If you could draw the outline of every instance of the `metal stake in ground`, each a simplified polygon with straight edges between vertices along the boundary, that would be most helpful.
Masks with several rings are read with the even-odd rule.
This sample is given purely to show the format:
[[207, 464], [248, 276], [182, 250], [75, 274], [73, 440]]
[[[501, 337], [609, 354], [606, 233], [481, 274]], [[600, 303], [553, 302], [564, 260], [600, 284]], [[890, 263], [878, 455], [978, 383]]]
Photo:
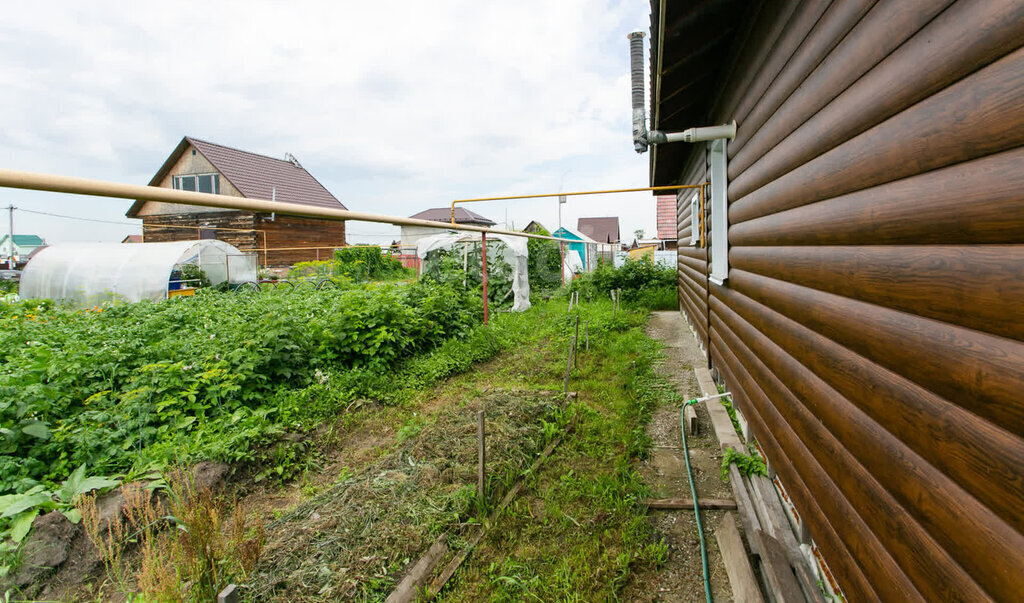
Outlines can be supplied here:
[[482, 505], [485, 499], [485, 469], [486, 459], [485, 436], [485, 423], [484, 410], [477, 411], [478, 433], [478, 481], [477, 488], [479, 499]]
[[217, 603], [237, 603], [239, 599], [237, 587], [235, 584], [230, 584], [218, 594]]
[[573, 351], [576, 345], [575, 336], [570, 343], [567, 359], [567, 366], [564, 380], [563, 391], [564, 395], [568, 393], [568, 388], [570, 373], [573, 365], [574, 357]]
[[486, 232], [482, 233], [482, 280], [483, 302], [483, 323], [488, 325], [488, 302], [487, 279], [487, 245]]
[[573, 365], [578, 367], [578, 345], [579, 325], [580, 319], [579, 314], [577, 314], [575, 324], [575, 333], [573, 339]]

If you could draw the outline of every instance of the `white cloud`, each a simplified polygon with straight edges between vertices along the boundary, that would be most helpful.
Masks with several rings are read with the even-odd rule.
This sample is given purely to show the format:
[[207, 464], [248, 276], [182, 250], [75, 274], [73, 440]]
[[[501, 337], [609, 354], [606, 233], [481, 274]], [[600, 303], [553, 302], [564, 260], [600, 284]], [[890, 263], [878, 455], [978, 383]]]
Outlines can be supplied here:
[[[630, 136], [627, 32], [648, 26], [648, 3], [641, 1], [532, 0], [497, 3], [446, 0], [402, 3], [341, 2], [178, 2], [174, 3], [54, 2], [23, 6], [0, 23], [0, 78], [6, 83], [0, 101], [5, 127], [0, 134], [0, 166], [145, 184], [184, 134], [274, 156], [290, 151], [351, 209], [403, 215], [449, 203], [452, 198], [647, 185], [647, 160], [633, 153]], [[647, 194], [575, 199], [564, 209], [565, 224], [585, 215], [620, 215], [623, 233], [654, 226], [654, 200]], [[7, 190], [0, 190], [0, 206], [10, 202], [31, 209], [121, 221], [129, 203]], [[116, 240], [138, 229], [16, 214], [18, 231], [38, 233], [52, 240]], [[547, 201], [476, 205], [475, 210], [502, 221], [557, 223], [557, 202]], [[386, 233], [398, 230], [366, 224], [350, 224], [351, 233]]]

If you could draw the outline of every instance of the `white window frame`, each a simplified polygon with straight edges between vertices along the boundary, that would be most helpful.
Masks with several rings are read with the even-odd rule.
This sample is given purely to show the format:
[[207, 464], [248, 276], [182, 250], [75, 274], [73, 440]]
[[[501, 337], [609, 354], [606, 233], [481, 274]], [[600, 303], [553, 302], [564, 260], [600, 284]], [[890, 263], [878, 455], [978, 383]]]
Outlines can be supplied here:
[[691, 224], [690, 228], [691, 232], [690, 237], [690, 246], [699, 247], [700, 235], [699, 197], [698, 193], [694, 193], [690, 201]]
[[718, 139], [711, 142], [710, 152], [711, 172], [711, 234], [710, 238], [711, 268], [710, 280], [717, 285], [724, 285], [728, 278], [728, 246], [727, 187], [728, 183], [727, 174], [727, 144], [725, 139]]
[[215, 172], [211, 173], [185, 174], [176, 175], [172, 177], [172, 188], [176, 190], [186, 190], [181, 187], [181, 178], [196, 178], [196, 187], [194, 192], [198, 192], [198, 178], [204, 176], [211, 176], [213, 194], [220, 194], [219, 177], [219, 173]]

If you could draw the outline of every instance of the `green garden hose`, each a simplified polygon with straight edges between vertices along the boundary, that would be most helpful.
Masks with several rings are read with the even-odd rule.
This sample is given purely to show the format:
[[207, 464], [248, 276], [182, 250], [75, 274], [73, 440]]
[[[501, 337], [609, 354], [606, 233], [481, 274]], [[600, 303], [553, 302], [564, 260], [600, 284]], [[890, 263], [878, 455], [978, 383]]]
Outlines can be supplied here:
[[693, 504], [693, 508], [699, 537], [702, 565], [704, 586], [707, 603], [712, 603], [707, 552], [707, 548], [700, 515], [699, 506], [689, 455], [686, 432], [685, 407], [697, 403], [699, 399], [691, 399], [684, 404], [680, 412], [681, 422], [682, 444]]

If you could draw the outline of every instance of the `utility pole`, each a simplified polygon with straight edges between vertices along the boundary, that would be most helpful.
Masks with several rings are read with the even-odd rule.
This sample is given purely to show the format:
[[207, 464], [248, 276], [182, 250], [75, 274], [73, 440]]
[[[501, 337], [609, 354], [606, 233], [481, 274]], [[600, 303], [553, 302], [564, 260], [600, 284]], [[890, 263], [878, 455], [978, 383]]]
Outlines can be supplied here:
[[[560, 273], [562, 286], [565, 286], [565, 255], [564, 244], [559, 240], [560, 258]], [[566, 195], [562, 195], [560, 194], [558, 198], [559, 203], [558, 208], [558, 220], [559, 230], [562, 230], [562, 205], [566, 203], [567, 201]], [[561, 234], [560, 237], [564, 237], [564, 234]]]
[[13, 214], [15, 207], [12, 203], [9, 207], [9, 238], [8, 253], [8, 269], [15, 269], [14, 254], [14, 237]]

